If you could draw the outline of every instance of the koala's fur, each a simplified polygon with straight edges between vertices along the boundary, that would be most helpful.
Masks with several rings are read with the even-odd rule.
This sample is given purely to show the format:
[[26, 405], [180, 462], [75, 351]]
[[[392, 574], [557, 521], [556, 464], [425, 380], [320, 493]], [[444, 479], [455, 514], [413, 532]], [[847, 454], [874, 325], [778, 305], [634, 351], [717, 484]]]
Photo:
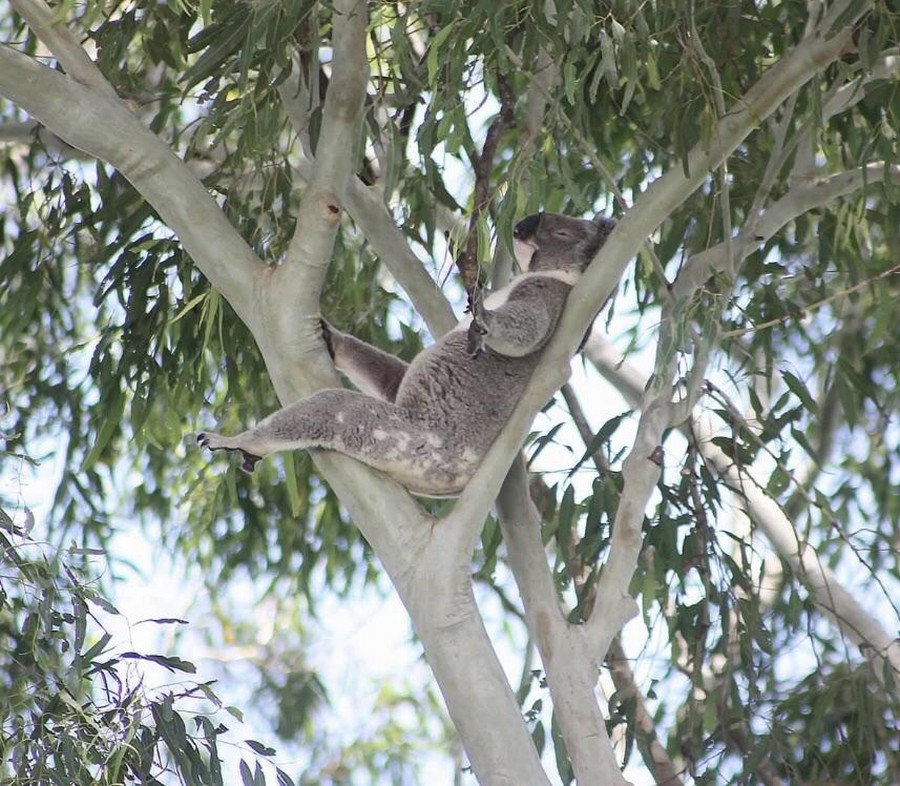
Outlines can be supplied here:
[[198, 435], [200, 444], [213, 450], [241, 451], [245, 469], [251, 472], [259, 458], [283, 450], [318, 448], [340, 451], [382, 471], [416, 494], [433, 497], [454, 496], [461, 492], [517, 404], [561, 314], [570, 289], [613, 229], [614, 221], [599, 216], [592, 221], [541, 212], [522, 219], [514, 229], [516, 255], [525, 272], [481, 302], [477, 299], [472, 314], [409, 364], [323, 323], [323, 334], [336, 366], [361, 392], [344, 389], [325, 389], [275, 412], [253, 428], [231, 438], [210, 432]]

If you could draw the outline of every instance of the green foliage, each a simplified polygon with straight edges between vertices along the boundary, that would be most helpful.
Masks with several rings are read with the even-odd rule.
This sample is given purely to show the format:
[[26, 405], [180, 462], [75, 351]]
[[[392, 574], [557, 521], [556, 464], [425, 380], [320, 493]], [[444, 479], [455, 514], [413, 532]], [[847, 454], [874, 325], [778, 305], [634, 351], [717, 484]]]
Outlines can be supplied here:
[[[194, 665], [176, 656], [122, 651], [105, 627], [120, 614], [98, 591], [82, 549], [50, 554], [13, 524], [12, 519], [0, 509], [0, 645], [7, 656], [0, 672], [5, 698], [0, 704], [0, 776], [4, 783], [73, 785], [178, 783], [193, 786], [223, 784], [220, 744], [229, 742], [226, 727], [218, 716], [223, 705], [209, 685], [184, 680], [196, 671]], [[132, 664], [139, 662], [161, 666], [178, 681], [150, 690]], [[256, 760], [257, 783], [291, 784], [290, 776], [280, 770], [268, 776]], [[270, 757], [275, 752], [249, 739], [246, 744], [257, 756]], [[185, 621], [159, 619], [146, 622], [163, 625]]]
[[[813, 782], [837, 778], [853, 782], [877, 782], [884, 765], [882, 759], [886, 757], [889, 770], [895, 769], [900, 748], [900, 728], [895, 707], [884, 701], [883, 696], [871, 690], [871, 677], [862, 669], [848, 669], [846, 665], [838, 662], [826, 673], [818, 672], [803, 679], [790, 696], [771, 709], [784, 733], [773, 737], [769, 744], [786, 762], [786, 769], [795, 780]], [[796, 730], [798, 726], [813, 732], [816, 744], [812, 746], [798, 746]]]

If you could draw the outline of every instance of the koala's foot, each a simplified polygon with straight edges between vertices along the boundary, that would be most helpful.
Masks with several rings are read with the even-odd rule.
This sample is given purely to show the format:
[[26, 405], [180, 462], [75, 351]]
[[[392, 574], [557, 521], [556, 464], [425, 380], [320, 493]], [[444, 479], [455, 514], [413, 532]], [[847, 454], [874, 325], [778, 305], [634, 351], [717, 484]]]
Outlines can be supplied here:
[[197, 435], [197, 441], [200, 446], [207, 448], [212, 451], [223, 450], [234, 452], [235, 451], [240, 452], [243, 458], [241, 469], [245, 472], [252, 473], [261, 457], [251, 453], [236, 445], [234, 439], [215, 433], [210, 433], [202, 432]]

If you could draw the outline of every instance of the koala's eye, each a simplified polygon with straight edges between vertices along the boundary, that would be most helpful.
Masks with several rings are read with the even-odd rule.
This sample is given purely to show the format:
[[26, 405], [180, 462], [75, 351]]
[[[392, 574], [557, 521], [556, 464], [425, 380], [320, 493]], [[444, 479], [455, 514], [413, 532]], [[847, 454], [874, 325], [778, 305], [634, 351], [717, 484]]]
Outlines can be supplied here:
[[571, 233], [565, 229], [553, 229], [553, 235], [557, 237], [568, 239], [572, 237]]

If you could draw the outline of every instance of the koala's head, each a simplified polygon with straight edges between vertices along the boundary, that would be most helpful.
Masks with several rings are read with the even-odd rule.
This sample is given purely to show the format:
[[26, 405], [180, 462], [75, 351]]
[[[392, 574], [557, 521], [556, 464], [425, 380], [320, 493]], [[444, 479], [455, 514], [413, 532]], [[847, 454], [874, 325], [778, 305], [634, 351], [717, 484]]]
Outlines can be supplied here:
[[615, 226], [614, 220], [598, 215], [592, 220], [579, 219], [551, 213], [539, 213], [528, 216], [517, 223], [514, 230], [516, 256], [522, 268], [532, 272], [552, 270], [574, 270], [580, 273], [586, 268]]

